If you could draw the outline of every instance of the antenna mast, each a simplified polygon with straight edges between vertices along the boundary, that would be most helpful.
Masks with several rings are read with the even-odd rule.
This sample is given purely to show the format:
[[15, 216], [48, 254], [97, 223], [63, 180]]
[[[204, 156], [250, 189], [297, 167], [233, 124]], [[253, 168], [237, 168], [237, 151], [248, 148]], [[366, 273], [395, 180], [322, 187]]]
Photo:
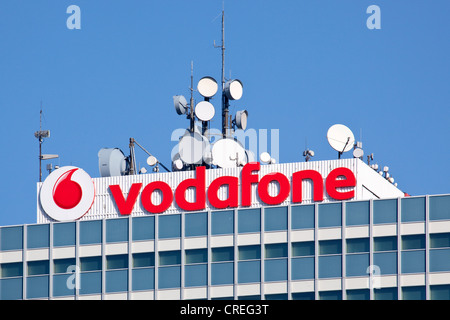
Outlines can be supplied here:
[[225, 18], [224, 7], [222, 13], [222, 42], [221, 46], [217, 46], [214, 44], [214, 48], [221, 48], [222, 54], [222, 134], [224, 138], [228, 136], [229, 132], [228, 132], [230, 127], [229, 120], [229, 102], [224, 92], [225, 86]]

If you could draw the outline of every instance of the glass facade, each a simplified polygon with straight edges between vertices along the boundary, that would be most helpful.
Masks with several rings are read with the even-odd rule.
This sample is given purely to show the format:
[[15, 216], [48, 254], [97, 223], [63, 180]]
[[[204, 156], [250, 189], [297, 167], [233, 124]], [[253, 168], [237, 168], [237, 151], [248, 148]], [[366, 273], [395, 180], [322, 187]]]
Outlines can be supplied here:
[[164, 215], [154, 215], [100, 220], [4, 227], [0, 228], [0, 300], [29, 299], [83, 299], [113, 297], [127, 299], [184, 299], [351, 300], [402, 300], [450, 299], [450, 195], [380, 200], [324, 203]]

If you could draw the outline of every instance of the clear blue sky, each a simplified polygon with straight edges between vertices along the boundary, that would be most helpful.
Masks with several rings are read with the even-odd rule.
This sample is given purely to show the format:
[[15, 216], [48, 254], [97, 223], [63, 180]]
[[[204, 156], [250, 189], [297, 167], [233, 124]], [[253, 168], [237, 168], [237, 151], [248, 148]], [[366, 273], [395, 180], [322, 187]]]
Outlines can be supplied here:
[[[377, 164], [389, 167], [401, 190], [413, 195], [450, 193], [449, 148], [450, 128], [450, 0], [369, 0], [280, 0], [226, 0], [226, 75], [238, 78], [244, 83], [244, 94], [241, 100], [232, 104], [232, 110], [248, 109], [250, 129], [280, 129], [280, 162], [304, 161], [305, 140], [316, 153], [314, 160], [336, 159], [337, 155], [326, 140], [326, 133], [331, 124], [342, 123], [352, 129], [357, 139], [361, 136], [365, 153], [374, 153]], [[128, 138], [133, 137], [166, 164], [170, 164], [170, 153], [175, 144], [170, 140], [173, 129], [187, 127], [189, 123], [173, 111], [172, 95], [189, 95], [190, 61], [194, 61], [195, 82], [207, 75], [220, 79], [221, 50], [213, 48], [213, 40], [220, 44], [222, 0], [170, 0], [96, 1], [2, 0], [0, 4], [0, 61], [1, 161], [0, 226], [36, 222], [38, 167], [38, 141], [33, 135], [39, 128], [39, 108], [42, 99], [44, 111], [43, 129], [51, 129], [51, 136], [43, 145], [43, 153], [57, 153], [61, 157], [52, 164], [79, 166], [93, 177], [99, 177], [97, 152], [101, 147], [118, 147], [128, 153]], [[68, 30], [66, 8], [73, 4], [81, 7], [81, 30]], [[366, 28], [367, 8], [375, 4], [381, 8], [381, 31]], [[137, 149], [138, 162], [145, 165], [146, 155]], [[221, 123], [218, 111], [211, 126], [219, 128]], [[220, 109], [218, 98], [214, 103]], [[343, 156], [351, 157], [351, 151]]]

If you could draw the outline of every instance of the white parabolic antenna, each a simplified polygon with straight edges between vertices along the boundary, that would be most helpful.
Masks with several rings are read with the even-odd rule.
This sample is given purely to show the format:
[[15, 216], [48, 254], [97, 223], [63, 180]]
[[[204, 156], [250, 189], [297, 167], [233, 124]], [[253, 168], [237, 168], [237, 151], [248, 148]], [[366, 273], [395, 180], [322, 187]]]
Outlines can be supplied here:
[[208, 145], [208, 140], [200, 134], [196, 132], [192, 133], [189, 133], [183, 136], [180, 141], [178, 146], [179, 148], [179, 154], [181, 159], [184, 163], [191, 164], [197, 164], [202, 162], [203, 152], [207, 149]]
[[197, 88], [199, 92], [202, 96], [206, 98], [210, 98], [214, 96], [217, 93], [218, 89], [218, 85], [216, 81], [216, 80], [211, 77], [203, 77], [198, 83]]
[[245, 150], [239, 142], [232, 139], [224, 138], [226, 139], [221, 139], [214, 143], [212, 150], [213, 163], [217, 165], [222, 168], [231, 168], [236, 167], [240, 164], [245, 164], [247, 160], [247, 155]]
[[207, 101], [203, 101], [199, 103], [198, 103], [195, 108], [195, 113], [198, 119], [202, 121], [209, 121], [214, 117], [215, 113], [215, 109], [213, 105], [209, 102]]
[[243, 86], [241, 81], [236, 79], [237, 80], [231, 80], [225, 83], [225, 85], [224, 89], [225, 93], [230, 100], [240, 100], [243, 94]]
[[327, 139], [329, 143], [332, 148], [340, 153], [346, 152], [352, 149], [354, 145], [355, 140], [354, 136], [352, 132], [349, 128], [344, 125], [340, 124], [336, 124], [329, 128], [327, 135]]

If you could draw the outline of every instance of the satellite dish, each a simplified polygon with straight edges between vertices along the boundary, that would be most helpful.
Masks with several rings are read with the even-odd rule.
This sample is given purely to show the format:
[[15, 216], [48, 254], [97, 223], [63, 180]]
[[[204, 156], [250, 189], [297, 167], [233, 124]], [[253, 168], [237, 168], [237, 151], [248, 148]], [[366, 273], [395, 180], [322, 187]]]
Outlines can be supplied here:
[[239, 129], [246, 130], [247, 125], [248, 113], [246, 110], [241, 110], [243, 111], [238, 111], [236, 112], [235, 121], [236, 125]]
[[327, 138], [329, 143], [332, 148], [340, 153], [346, 152], [352, 149], [354, 145], [355, 139], [353, 134], [351, 130], [347, 127], [341, 124], [336, 124], [329, 128], [327, 134]]
[[157, 161], [158, 162], [156, 158], [153, 156], [149, 156], [147, 159], [147, 163], [149, 166], [153, 166], [156, 165]]
[[243, 94], [243, 86], [240, 80], [231, 80], [225, 83], [224, 91], [227, 97], [231, 100], [240, 100]]
[[142, 174], [143, 174], [147, 173], [147, 169], [144, 167], [142, 167], [139, 172]]
[[260, 161], [264, 163], [270, 163], [271, 161], [271, 157], [269, 153], [268, 152], [264, 152], [260, 154]]
[[174, 102], [174, 106], [176, 111], [178, 115], [182, 115], [186, 113], [187, 107], [187, 101], [185, 97], [181, 95], [179, 95], [173, 97]]
[[213, 163], [218, 166], [222, 168], [232, 168], [238, 166], [247, 160], [247, 155], [245, 150], [239, 142], [229, 138], [221, 139], [214, 143], [212, 150]]
[[178, 171], [182, 170], [184, 166], [184, 165], [181, 159], [177, 159], [173, 161], [172, 166], [173, 170]]
[[213, 105], [209, 102], [207, 101], [203, 101], [199, 103], [198, 103], [195, 108], [195, 113], [198, 119], [202, 121], [209, 121], [214, 117], [215, 113], [215, 109]]
[[180, 141], [178, 145], [180, 158], [184, 163], [191, 164], [198, 164], [202, 162], [203, 153], [206, 149], [208, 145], [208, 141], [205, 137], [195, 131], [194, 133], [189, 133], [183, 136]]
[[353, 152], [353, 157], [356, 158], [360, 158], [364, 156], [364, 152], [363, 149], [359, 148], [355, 148]]
[[211, 77], [204, 77], [198, 82], [197, 89], [202, 96], [206, 98], [210, 98], [214, 96], [217, 93], [218, 89], [218, 85], [215, 79]]
[[121, 150], [117, 148], [103, 148], [98, 152], [99, 162], [99, 169], [101, 177], [122, 176], [126, 174], [127, 168], [127, 159]]

